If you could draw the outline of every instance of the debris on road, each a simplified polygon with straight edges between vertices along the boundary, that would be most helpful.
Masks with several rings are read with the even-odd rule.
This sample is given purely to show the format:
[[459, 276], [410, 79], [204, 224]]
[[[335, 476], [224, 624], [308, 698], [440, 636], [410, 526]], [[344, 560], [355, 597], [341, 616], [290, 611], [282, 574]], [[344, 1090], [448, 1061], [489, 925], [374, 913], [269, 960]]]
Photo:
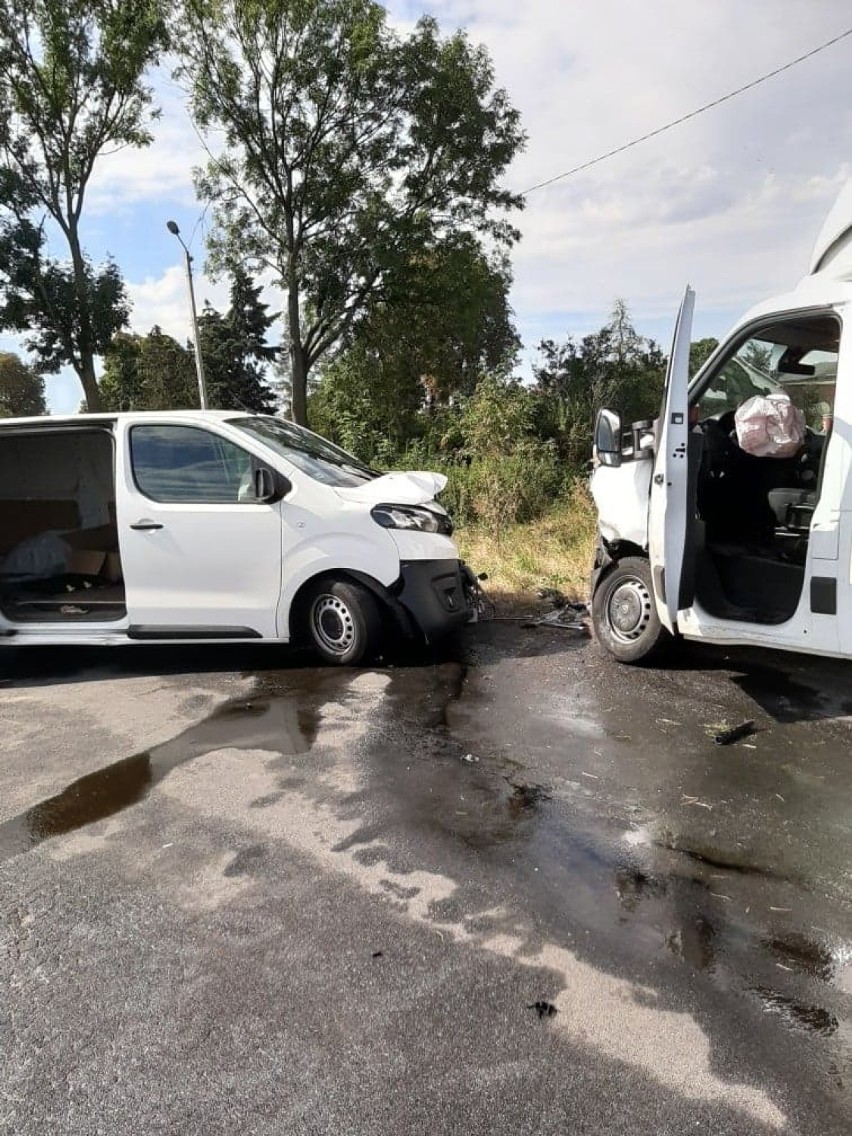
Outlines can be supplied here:
[[535, 590], [538, 597], [552, 604], [553, 608], [563, 608], [569, 605], [567, 597], [558, 589], [546, 587], [542, 587]]
[[462, 760], [466, 763], [479, 763], [479, 757], [471, 753], [467, 753], [462, 756]]
[[536, 1010], [540, 1019], [549, 1018], [555, 1016], [558, 1012], [557, 1007], [550, 1002], [543, 1000], [539, 1000], [531, 1004], [528, 1004], [526, 1008]]
[[726, 746], [756, 733], [754, 720], [748, 720], [734, 727], [722, 730], [715, 735], [714, 740], [715, 744], [721, 746]]
[[697, 797], [685, 794], [682, 794], [682, 802], [686, 805], [694, 806], [703, 808], [709, 811], [712, 811], [713, 806], [710, 804], [701, 800]]
[[528, 619], [520, 625], [524, 628], [532, 628], [540, 626], [555, 627], [562, 629], [579, 631], [589, 634], [589, 628], [585, 618], [587, 611], [584, 605], [572, 605], [555, 609], [536, 619]]
[[552, 800], [552, 795], [545, 786], [538, 784], [516, 782], [507, 777], [505, 779], [512, 790], [512, 801], [522, 808], [532, 808], [544, 801]]

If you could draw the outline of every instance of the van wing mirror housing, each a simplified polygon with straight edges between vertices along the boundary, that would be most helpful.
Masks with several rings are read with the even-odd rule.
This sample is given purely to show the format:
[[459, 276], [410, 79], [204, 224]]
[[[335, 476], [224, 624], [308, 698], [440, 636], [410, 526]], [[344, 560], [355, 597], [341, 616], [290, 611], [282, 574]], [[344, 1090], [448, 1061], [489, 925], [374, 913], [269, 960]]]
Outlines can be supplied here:
[[602, 465], [617, 467], [622, 463], [622, 421], [619, 413], [602, 407], [597, 414], [594, 431], [594, 442], [595, 452]]
[[255, 499], [260, 502], [272, 504], [283, 498], [292, 488], [291, 484], [285, 476], [265, 466], [258, 466], [253, 473]]

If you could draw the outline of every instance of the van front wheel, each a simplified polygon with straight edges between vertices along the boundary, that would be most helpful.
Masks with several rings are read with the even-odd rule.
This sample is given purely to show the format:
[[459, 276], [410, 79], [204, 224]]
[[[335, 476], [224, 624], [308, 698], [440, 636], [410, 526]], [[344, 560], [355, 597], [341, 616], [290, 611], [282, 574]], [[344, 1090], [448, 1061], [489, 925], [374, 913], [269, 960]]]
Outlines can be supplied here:
[[358, 584], [347, 581], [327, 579], [314, 586], [307, 595], [304, 608], [306, 636], [311, 647], [328, 663], [356, 666], [375, 652], [381, 640], [382, 620], [376, 599], [368, 590]]
[[644, 558], [628, 557], [617, 562], [600, 580], [592, 599], [592, 619], [597, 638], [615, 658], [624, 663], [649, 663], [660, 657], [671, 643], [671, 636], [659, 620], [654, 599], [650, 565]]

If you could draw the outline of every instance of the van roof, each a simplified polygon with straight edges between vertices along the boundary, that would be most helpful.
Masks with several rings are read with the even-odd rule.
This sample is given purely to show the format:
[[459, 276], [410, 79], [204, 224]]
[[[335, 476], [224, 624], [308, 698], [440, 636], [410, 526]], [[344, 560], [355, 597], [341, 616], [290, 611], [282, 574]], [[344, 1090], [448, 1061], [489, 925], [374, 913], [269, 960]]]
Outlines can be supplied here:
[[27, 426], [78, 425], [83, 426], [100, 423], [111, 423], [119, 421], [150, 420], [157, 420], [220, 421], [243, 415], [251, 417], [251, 412], [243, 412], [236, 410], [198, 410], [146, 411], [107, 413], [83, 413], [72, 415], [52, 415], [12, 418], [0, 418], [0, 430], [10, 426]]

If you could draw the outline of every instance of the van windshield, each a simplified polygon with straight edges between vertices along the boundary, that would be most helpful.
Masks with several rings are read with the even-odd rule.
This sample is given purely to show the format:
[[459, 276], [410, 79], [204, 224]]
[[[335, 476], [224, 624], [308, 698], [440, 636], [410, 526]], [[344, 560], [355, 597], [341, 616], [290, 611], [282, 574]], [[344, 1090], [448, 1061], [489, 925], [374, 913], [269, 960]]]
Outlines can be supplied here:
[[356, 487], [380, 475], [342, 449], [294, 424], [267, 416], [253, 416], [230, 419], [229, 423], [244, 432], [258, 438], [310, 477], [324, 484], [336, 487]]

